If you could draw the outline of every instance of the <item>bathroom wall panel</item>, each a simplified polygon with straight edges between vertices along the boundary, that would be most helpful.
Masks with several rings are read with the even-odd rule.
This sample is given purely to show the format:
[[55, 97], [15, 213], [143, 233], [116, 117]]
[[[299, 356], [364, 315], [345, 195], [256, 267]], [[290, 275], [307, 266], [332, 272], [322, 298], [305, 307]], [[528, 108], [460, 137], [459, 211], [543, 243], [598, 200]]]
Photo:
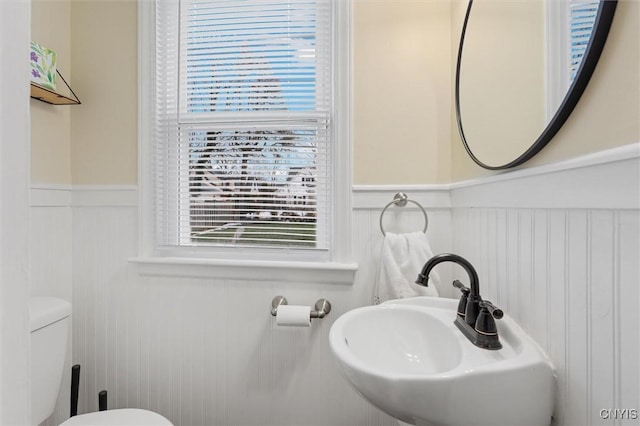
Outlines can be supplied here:
[[118, 357], [121, 345], [125, 344], [128, 328], [128, 312], [122, 312], [126, 308], [135, 310], [139, 307], [130, 305], [130, 294], [127, 276], [127, 259], [137, 253], [137, 235], [136, 231], [137, 213], [134, 208], [75, 207], [73, 215], [73, 302], [74, 306], [73, 361], [82, 365], [79, 412], [97, 411], [98, 392], [105, 389], [109, 392], [109, 407], [114, 408], [118, 399], [119, 381], [128, 380], [127, 376], [113, 372], [126, 370], [124, 360]]
[[[266, 282], [256, 283], [199, 279], [143, 277], [133, 281], [128, 295], [136, 300], [140, 339], [139, 349], [133, 351], [133, 358], [139, 357], [139, 380], [142, 385], [128, 404], [156, 410], [179, 424], [331, 424], [333, 418], [343, 418], [335, 424], [367, 424], [368, 421], [354, 421], [353, 407], [360, 407], [365, 412], [371, 408], [348, 388], [336, 371], [326, 347], [328, 330], [332, 318], [353, 307], [347, 298], [341, 298], [342, 288], [330, 285], [320, 286], [312, 290], [305, 288], [309, 284], [288, 285]], [[334, 302], [334, 310], [325, 320], [314, 322], [313, 328], [276, 328], [269, 312], [271, 298], [277, 294], [286, 294], [291, 303], [309, 303], [323, 296]], [[345, 412], [328, 408], [329, 395], [340, 393], [339, 399], [352, 402], [344, 405]], [[120, 372], [111, 373], [122, 376]]]
[[[110, 407], [142, 407], [159, 411], [178, 425], [197, 424], [268, 424], [389, 425], [393, 421], [358, 396], [338, 373], [326, 341], [331, 323], [346, 310], [371, 303], [382, 239], [379, 227], [380, 210], [396, 192], [383, 188], [371, 198], [354, 191], [353, 232], [354, 255], [360, 267], [353, 285], [259, 282], [194, 278], [141, 276], [127, 258], [136, 255], [137, 207], [117, 207], [110, 201], [103, 206], [74, 206], [74, 252], [74, 360], [85, 366], [80, 410], [96, 411], [98, 390], [109, 389]], [[470, 259], [479, 271], [483, 295], [505, 309], [528, 331], [551, 357], [558, 371], [556, 424], [598, 424], [600, 408], [633, 408], [639, 405], [638, 295], [639, 217], [636, 205], [625, 195], [618, 206], [608, 194], [605, 205], [557, 197], [557, 201], [546, 203], [520, 202], [506, 186], [519, 184], [513, 183], [486, 184], [494, 198], [479, 198], [482, 188], [460, 195], [465, 189], [452, 189], [453, 208], [429, 201], [438, 189], [420, 191], [415, 197], [427, 207], [430, 223], [428, 232], [434, 252], [454, 251]], [[318, 297], [326, 297], [334, 304], [331, 314], [308, 329], [276, 328], [268, 310], [273, 296], [284, 293], [293, 304], [312, 304]], [[423, 228], [422, 212], [414, 208], [390, 208], [384, 216], [385, 229], [394, 232], [407, 232]], [[605, 183], [615, 173], [627, 173], [614, 162], [610, 168], [601, 165], [579, 170]], [[453, 277], [466, 280], [464, 270], [441, 264], [442, 294], [455, 295], [447, 287]], [[536, 180], [548, 177], [526, 178], [515, 193], [530, 193]], [[556, 176], [558, 182], [585, 181], [577, 178]], [[508, 202], [501, 203], [496, 191]], [[625, 180], [633, 182], [633, 171]], [[628, 419], [617, 423], [632, 424]]]
[[[30, 239], [30, 260], [31, 296], [50, 296], [72, 301], [72, 209], [70, 203], [69, 189], [54, 187], [48, 188], [40, 187], [31, 191], [31, 204], [29, 213]], [[43, 422], [43, 426], [58, 425], [69, 417], [70, 382], [72, 339], [70, 335], [61, 387], [56, 405], [56, 409], [50, 418]]]
[[[584, 290], [588, 281], [590, 261], [588, 247], [588, 234], [587, 230], [589, 214], [583, 210], [569, 212], [568, 223], [568, 266], [570, 279], [567, 284], [567, 292], [571, 302], [568, 306], [566, 318], [567, 326], [570, 332], [566, 340], [568, 347], [588, 347], [589, 343], [588, 313], [590, 310], [588, 293]], [[569, 351], [567, 375], [566, 380], [572, 384], [567, 393], [567, 417], [572, 418], [575, 423], [590, 424], [587, 414], [592, 410], [583, 410], [590, 401], [586, 391], [590, 375], [588, 370], [589, 360], [587, 351]]]
[[[328, 347], [328, 332], [333, 321], [348, 310], [371, 303], [382, 238], [378, 222], [381, 209], [396, 192], [384, 192], [374, 204], [361, 205], [353, 209], [353, 234], [354, 256], [360, 268], [352, 285], [321, 284], [262, 281], [258, 282], [196, 278], [141, 276], [129, 258], [137, 255], [137, 207], [118, 205], [117, 196], [100, 206], [98, 197], [87, 197], [85, 187], [82, 197], [92, 205], [74, 205], [73, 212], [74, 349], [73, 362], [83, 364], [80, 412], [97, 411], [97, 393], [104, 388], [109, 391], [109, 408], [136, 407], [152, 409], [166, 416], [177, 425], [392, 425], [393, 421], [361, 398], [340, 375]], [[313, 321], [311, 328], [278, 328], [269, 312], [272, 298], [280, 294], [285, 295], [291, 304], [312, 304], [321, 297], [329, 299], [334, 307], [327, 318]], [[429, 210], [430, 224], [429, 233], [434, 251], [450, 251], [450, 212], [446, 209]], [[422, 229], [425, 220], [420, 210], [407, 208], [385, 214], [385, 228], [392, 232], [405, 232]], [[447, 267], [442, 267], [441, 276], [447, 282]]]
[[[548, 321], [547, 353], [554, 363], [561, 386], [557, 387], [557, 400], [562, 402], [556, 406], [555, 416], [560, 424], [565, 424], [566, 394], [568, 390], [566, 385], [567, 381], [567, 353], [568, 345], [567, 340], [569, 336], [566, 319], [568, 299], [566, 285], [568, 276], [567, 269], [566, 211], [559, 209], [548, 211], [547, 231], [548, 235], [548, 274], [546, 278], [547, 292], [547, 315]], [[511, 283], [502, 283], [505, 287]]]
[[626, 254], [620, 257], [616, 266], [619, 273], [614, 293], [614, 299], [616, 338], [618, 343], [616, 355], [616, 387], [614, 391], [616, 406], [625, 407], [640, 406], [640, 351], [638, 347], [640, 343], [640, 311], [637, 306], [640, 301], [640, 289], [638, 276], [640, 253], [640, 245], [638, 241], [640, 230], [637, 211], [624, 211], [619, 213], [617, 222], [618, 230], [618, 252]]
[[32, 206], [30, 210], [31, 280], [31, 296], [48, 296], [57, 297], [71, 301], [72, 295], [72, 252], [71, 248], [72, 222], [72, 211], [70, 205], [64, 206]]
[[533, 215], [533, 231], [534, 235], [533, 246], [534, 255], [532, 260], [533, 264], [532, 284], [533, 288], [533, 315], [531, 319], [532, 322], [523, 326], [530, 331], [535, 340], [541, 345], [543, 349], [548, 350], [548, 338], [549, 322], [547, 313], [548, 303], [548, 275], [549, 277], [548, 258], [549, 237], [548, 228], [548, 211], [541, 209], [535, 209]]
[[[455, 238], [454, 250], [472, 261], [478, 270], [483, 295], [505, 309], [541, 344], [553, 361], [558, 373], [556, 420], [558, 424], [603, 424], [611, 421], [600, 419], [599, 410], [606, 408], [633, 408], [638, 406], [638, 316], [636, 304], [638, 300], [638, 211], [589, 209], [550, 209], [544, 210], [488, 208], [453, 209], [453, 227], [464, 231], [465, 238]], [[513, 218], [517, 218], [518, 232], [512, 232]], [[512, 270], [518, 280], [502, 280], [510, 275]], [[498, 253], [496, 258], [484, 256], [484, 252]], [[488, 227], [469, 226], [488, 222]]]
[[616, 242], [618, 238], [616, 220], [617, 212], [596, 210], [589, 213], [588, 251], [590, 255], [588, 275], [589, 293], [587, 297], [589, 302], [587, 324], [589, 331], [588, 361], [590, 382], [587, 387], [588, 391], [588, 423], [593, 425], [600, 424], [610, 424], [611, 420], [600, 418], [598, 411], [602, 408], [615, 407], [614, 401], [615, 389], [615, 357], [617, 340], [615, 336], [617, 331], [614, 321], [614, 293], [619, 284], [617, 280], [618, 271], [615, 265], [622, 254], [617, 251]]
[[[532, 335], [551, 358], [557, 370], [558, 380], [555, 419], [556, 424], [578, 425], [591, 424], [612, 424], [612, 420], [600, 418], [600, 409], [636, 409], [640, 404], [639, 380], [640, 376], [639, 319], [637, 305], [639, 300], [640, 216], [637, 198], [619, 197], [619, 201], [613, 202], [616, 193], [627, 191], [638, 194], [638, 162], [616, 161], [607, 164], [540, 175], [523, 183], [516, 179], [510, 181], [511, 190], [497, 195], [495, 183], [487, 183], [476, 187], [477, 202], [470, 202], [452, 209], [453, 242], [455, 251], [468, 258], [477, 267], [483, 296], [490, 299], [516, 319], [523, 328]], [[583, 187], [584, 197], [558, 197], [553, 188], [547, 192], [548, 204], [538, 207], [523, 203], [526, 207], [518, 208], [511, 192], [526, 194], [535, 191], [537, 180], [541, 185], [561, 179], [585, 184], [584, 180], [575, 177], [577, 173], [590, 175], [602, 185], [590, 192]], [[622, 171], [627, 176], [625, 185], [612, 184], [612, 176]], [[483, 192], [491, 192], [495, 198], [490, 203], [481, 201]], [[638, 419], [616, 419], [615, 424], [634, 424]], [[607, 192], [608, 201], [603, 202], [602, 191]], [[457, 196], [454, 188], [452, 199]]]

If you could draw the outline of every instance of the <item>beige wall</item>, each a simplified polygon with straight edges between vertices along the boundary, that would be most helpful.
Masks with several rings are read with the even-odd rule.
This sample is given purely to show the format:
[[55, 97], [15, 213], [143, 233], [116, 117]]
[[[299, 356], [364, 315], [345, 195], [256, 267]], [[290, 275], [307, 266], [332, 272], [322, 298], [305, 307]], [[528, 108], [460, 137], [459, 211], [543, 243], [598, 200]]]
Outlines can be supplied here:
[[[563, 127], [550, 143], [535, 157], [520, 168], [551, 163], [640, 141], [640, 2], [633, 0], [619, 0], [616, 12], [610, 33], [602, 55], [590, 82], [577, 106]], [[473, 163], [464, 150], [457, 133], [453, 133], [452, 154], [453, 181], [457, 181], [492, 174]], [[454, 24], [452, 31], [458, 31]]]
[[[31, 98], [30, 102], [31, 118], [31, 181], [35, 184], [71, 184], [70, 147], [70, 129], [71, 111], [69, 106], [54, 106]], [[31, 15], [31, 39], [56, 52], [57, 56], [57, 68], [68, 82], [72, 81], [70, 27], [70, 0], [32, 0]], [[57, 86], [65, 84], [58, 80]]]
[[75, 106], [53, 106], [31, 99], [31, 128], [32, 140], [31, 163], [31, 178], [33, 184], [136, 184], [137, 178], [137, 0], [32, 0], [32, 39], [56, 51], [59, 69], [83, 103]]
[[74, 89], [81, 97], [83, 104], [72, 109], [71, 126], [71, 162], [73, 183], [83, 185], [120, 184], [135, 184], [137, 179], [137, 0], [74, 0], [71, 9], [71, 29], [72, 65], [74, 72]]
[[[470, 160], [459, 141], [452, 104], [453, 84], [460, 18], [467, 2], [443, 0], [354, 0], [353, 110], [354, 154], [354, 184], [425, 184], [455, 181], [490, 174]], [[57, 51], [60, 69], [83, 102], [80, 106], [54, 107], [32, 100], [32, 183], [117, 184], [135, 184], [137, 180], [137, 9], [135, 0], [33, 0], [33, 39]], [[632, 0], [621, 0], [605, 50], [590, 84], [573, 114], [563, 128], [547, 147], [524, 167], [552, 162], [640, 141], [639, 119], [639, 2]]]
[[[449, 124], [450, 92], [449, 1], [372, 0], [354, 0], [354, 182], [359, 184], [447, 182], [450, 178], [450, 128]], [[73, 1], [72, 12], [72, 64], [75, 71], [74, 89], [82, 94], [83, 105], [73, 110], [71, 130], [72, 139], [72, 175], [74, 184], [127, 184], [136, 182], [137, 123], [136, 46], [136, 10], [134, 1], [85, 1]]]
[[353, 128], [354, 184], [416, 184], [446, 182], [450, 179], [450, 138], [451, 78], [449, 41], [450, 37], [450, 5], [448, 1], [376, 0], [354, 0], [353, 35]]

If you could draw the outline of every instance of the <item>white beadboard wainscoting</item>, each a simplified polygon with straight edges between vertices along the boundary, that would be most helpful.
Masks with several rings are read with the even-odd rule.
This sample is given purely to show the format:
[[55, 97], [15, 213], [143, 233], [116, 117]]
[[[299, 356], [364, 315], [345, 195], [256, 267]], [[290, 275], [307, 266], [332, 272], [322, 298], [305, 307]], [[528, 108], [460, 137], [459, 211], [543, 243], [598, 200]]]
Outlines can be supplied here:
[[[72, 302], [72, 241], [73, 227], [72, 220], [71, 185], [32, 185], [30, 193], [30, 262], [31, 296], [48, 296], [57, 297]], [[55, 412], [43, 425], [58, 425], [69, 417], [69, 412], [72, 348], [72, 339], [69, 339], [64, 374]]]
[[[138, 255], [138, 215], [136, 187], [72, 187], [65, 196], [71, 206], [71, 219], [61, 220], [43, 210], [31, 219], [52, 251], [33, 256], [33, 274], [56, 290], [71, 275], [73, 302], [73, 363], [82, 364], [80, 412], [96, 411], [98, 391], [109, 391], [109, 408], [138, 407], [156, 410], [178, 425], [391, 425], [395, 422], [359, 397], [339, 374], [328, 348], [328, 331], [333, 321], [345, 311], [371, 303], [382, 236], [379, 227], [380, 211], [401, 190], [425, 207], [429, 217], [428, 233], [434, 253], [454, 251], [470, 259], [479, 271], [481, 292], [515, 318], [545, 349], [558, 369], [556, 424], [634, 424], [630, 421], [600, 420], [599, 409], [640, 409], [640, 393], [638, 292], [640, 247], [637, 145], [634, 151], [616, 151], [559, 166], [522, 170], [476, 181], [445, 185], [397, 186], [356, 186], [353, 192], [353, 249], [358, 268], [353, 284], [324, 283], [316, 277], [312, 282], [287, 282], [144, 275], [130, 259]], [[272, 297], [282, 294], [293, 304], [311, 305], [320, 297], [329, 299], [334, 307], [326, 319], [314, 320], [310, 328], [277, 328], [269, 312]], [[424, 219], [419, 209], [410, 204], [403, 208], [391, 206], [383, 217], [385, 231], [404, 232], [423, 229]], [[442, 295], [456, 296], [449, 286], [453, 277], [468, 281], [462, 269], [445, 264], [439, 266]], [[39, 200], [61, 196], [40, 187]], [[59, 207], [32, 206], [32, 211]], [[71, 245], [71, 258], [64, 251]]]
[[454, 251], [470, 260], [479, 272], [481, 294], [502, 308], [533, 336], [554, 362], [558, 377], [555, 420], [557, 424], [577, 425], [618, 424], [638, 424], [637, 418], [602, 419], [599, 411], [605, 409], [640, 409], [640, 315], [640, 265], [640, 166], [637, 144], [557, 165], [525, 170], [482, 180], [452, 185], [452, 218]]
[[[355, 191], [353, 243], [358, 270], [354, 283], [345, 284], [323, 283], [322, 276], [313, 277], [313, 282], [275, 282], [269, 279], [257, 280], [212, 279], [178, 273], [174, 276], [148, 276], [137, 263], [128, 262], [137, 255], [138, 213], [132, 195], [136, 188], [82, 188], [73, 189], [73, 292], [74, 308], [73, 361], [83, 367], [80, 403], [80, 412], [97, 411], [97, 394], [102, 389], [108, 390], [110, 407], [140, 407], [158, 411], [177, 425], [390, 425], [394, 421], [374, 408], [353, 391], [338, 372], [328, 346], [328, 332], [334, 320], [348, 310], [371, 303], [382, 235], [379, 226], [380, 211], [398, 190], [404, 190], [427, 208], [430, 220], [428, 233], [435, 252], [451, 251], [449, 199], [433, 204], [431, 192], [421, 187], [364, 189]], [[323, 320], [314, 320], [310, 328], [278, 328], [270, 314], [271, 300], [275, 295], [285, 295], [291, 304], [313, 305], [317, 299], [325, 297], [332, 303], [332, 312]], [[385, 229], [394, 232], [421, 230], [424, 224], [423, 214], [409, 204], [406, 208], [390, 208], [384, 216]]]

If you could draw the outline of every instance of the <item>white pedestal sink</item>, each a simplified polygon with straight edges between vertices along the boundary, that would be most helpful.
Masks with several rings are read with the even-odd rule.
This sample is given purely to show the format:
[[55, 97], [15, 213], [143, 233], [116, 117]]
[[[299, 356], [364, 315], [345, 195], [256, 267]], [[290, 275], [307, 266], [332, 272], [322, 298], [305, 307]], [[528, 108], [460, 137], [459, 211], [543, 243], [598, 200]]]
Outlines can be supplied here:
[[455, 326], [457, 300], [440, 298], [420, 297], [386, 302], [380, 305], [360, 308], [346, 313], [336, 320], [330, 331], [330, 345], [343, 374], [354, 388], [368, 401], [390, 415], [404, 422], [417, 425], [548, 425], [551, 419], [554, 398], [555, 376], [553, 365], [535, 342], [507, 315], [496, 322], [503, 348], [498, 350], [481, 349], [473, 345]]

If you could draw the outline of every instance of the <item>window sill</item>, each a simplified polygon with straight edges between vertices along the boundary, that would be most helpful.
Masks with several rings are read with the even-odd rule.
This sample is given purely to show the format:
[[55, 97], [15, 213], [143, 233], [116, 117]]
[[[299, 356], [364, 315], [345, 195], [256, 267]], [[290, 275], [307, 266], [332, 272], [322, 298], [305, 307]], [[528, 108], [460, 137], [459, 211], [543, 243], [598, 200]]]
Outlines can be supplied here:
[[138, 274], [142, 276], [156, 276], [198, 278], [232, 279], [237, 280], [301, 282], [312, 283], [352, 285], [358, 266], [354, 263], [288, 262], [274, 261], [223, 260], [173, 257], [138, 257], [129, 259], [129, 262], [136, 265]]

